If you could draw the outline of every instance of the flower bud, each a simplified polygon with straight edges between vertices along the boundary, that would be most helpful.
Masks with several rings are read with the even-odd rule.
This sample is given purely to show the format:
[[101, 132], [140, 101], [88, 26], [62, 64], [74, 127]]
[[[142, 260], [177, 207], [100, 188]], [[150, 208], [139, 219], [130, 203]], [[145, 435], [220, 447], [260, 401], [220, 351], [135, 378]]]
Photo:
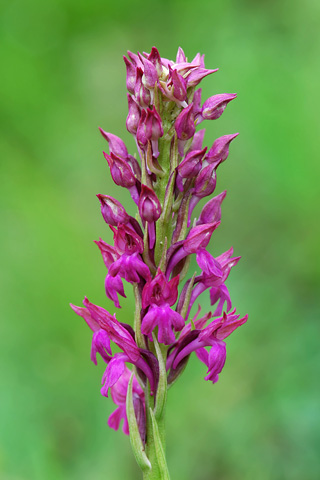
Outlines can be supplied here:
[[141, 60], [140, 59], [139, 55], [136, 54], [130, 51], [127, 51], [128, 55], [130, 59], [134, 65], [135, 66], [141, 69], [143, 69], [143, 64]]
[[178, 73], [176, 69], [170, 69], [171, 81], [172, 81], [173, 89], [173, 95], [176, 99], [180, 101], [184, 101], [186, 100], [187, 92], [187, 81]]
[[207, 154], [206, 158], [207, 162], [216, 166], [225, 161], [228, 156], [229, 152], [229, 146], [232, 140], [240, 134], [236, 133], [236, 134], [225, 135], [216, 139], [213, 145]]
[[98, 194], [97, 196], [101, 204], [101, 212], [104, 219], [107, 224], [115, 226], [120, 223], [125, 224], [129, 221], [129, 216], [119, 201], [110, 196]]
[[136, 99], [137, 102], [140, 107], [145, 108], [150, 104], [151, 100], [150, 91], [144, 86], [142, 81], [143, 71], [141, 68], [137, 68], [136, 76], [136, 80], [134, 92]]
[[135, 135], [138, 127], [141, 114], [140, 112], [140, 108], [132, 97], [132, 96], [128, 94], [127, 96], [128, 98], [128, 115], [126, 121], [126, 125], [127, 129], [131, 134]]
[[126, 67], [127, 74], [126, 77], [126, 82], [127, 90], [133, 95], [136, 81], [136, 68], [124, 55], [123, 57]]
[[202, 111], [201, 104], [201, 96], [202, 90], [200, 87], [199, 89], [195, 91], [193, 98], [193, 112], [195, 120], [197, 120], [200, 115], [201, 117], [201, 109]]
[[152, 47], [151, 51], [148, 57], [148, 59], [155, 67], [157, 71], [158, 77], [161, 77], [163, 69], [162, 70], [161, 58], [159, 52], [156, 47]]
[[137, 132], [137, 139], [139, 143], [143, 146], [147, 144], [148, 140], [158, 140], [163, 134], [163, 130], [161, 118], [156, 110], [154, 106], [152, 110], [148, 108], [146, 113], [144, 109], [142, 112]]
[[221, 204], [225, 197], [227, 192], [225, 191], [220, 194], [207, 202], [200, 213], [199, 220], [197, 221], [197, 225], [208, 223], [219, 222], [221, 219]]
[[205, 129], [201, 129], [194, 134], [194, 138], [193, 138], [191, 146], [189, 150], [189, 152], [196, 150], [201, 150], [205, 133]]
[[213, 231], [219, 226], [220, 222], [215, 223], [211, 223], [193, 227], [190, 231], [186, 239], [183, 243], [184, 250], [189, 254], [193, 253], [197, 253], [198, 250], [206, 247], [210, 241]]
[[186, 58], [185, 54], [182, 48], [179, 45], [178, 51], [176, 57], [176, 63], [183, 63], [187, 61]]
[[154, 88], [156, 83], [158, 80], [158, 75], [157, 70], [153, 63], [141, 56], [140, 57], [144, 67], [144, 73], [142, 79], [142, 80], [144, 84], [149, 90]]
[[237, 96], [236, 94], [219, 94], [211, 97], [206, 100], [203, 105], [201, 114], [204, 119], [213, 120], [217, 119], [221, 116], [227, 105], [227, 104]]
[[116, 184], [125, 188], [129, 188], [135, 185], [136, 181], [135, 177], [129, 165], [126, 161], [119, 157], [111, 153], [111, 157], [104, 152], [103, 153], [106, 159], [110, 168], [110, 172], [113, 180]]
[[214, 165], [208, 165], [202, 169], [200, 173], [196, 178], [194, 189], [194, 195], [198, 197], [202, 198], [209, 195], [214, 191], [216, 184], [216, 171]]
[[142, 184], [142, 187], [138, 206], [140, 215], [142, 220], [149, 223], [154, 222], [158, 220], [161, 214], [162, 208], [161, 210], [161, 205], [155, 193], [152, 189], [147, 186]]
[[202, 67], [198, 67], [200, 68], [193, 69], [190, 73], [187, 78], [187, 81], [188, 87], [195, 86], [199, 84], [202, 79], [208, 75], [209, 75], [218, 71], [218, 67], [217, 69], [210, 70]]
[[182, 111], [178, 116], [175, 122], [175, 129], [179, 140], [187, 140], [191, 138], [195, 133], [195, 129], [193, 113], [193, 105], [192, 102], [189, 106], [182, 110]]
[[207, 149], [206, 147], [202, 150], [195, 150], [188, 153], [184, 159], [177, 168], [179, 173], [182, 178], [191, 178], [197, 176], [201, 169], [202, 164], [202, 160]]
[[109, 145], [110, 154], [113, 153], [113, 154], [122, 158], [125, 159], [128, 157], [128, 152], [126, 147], [122, 139], [113, 134], [104, 131], [103, 129], [99, 128], [100, 131], [102, 135], [107, 141]]

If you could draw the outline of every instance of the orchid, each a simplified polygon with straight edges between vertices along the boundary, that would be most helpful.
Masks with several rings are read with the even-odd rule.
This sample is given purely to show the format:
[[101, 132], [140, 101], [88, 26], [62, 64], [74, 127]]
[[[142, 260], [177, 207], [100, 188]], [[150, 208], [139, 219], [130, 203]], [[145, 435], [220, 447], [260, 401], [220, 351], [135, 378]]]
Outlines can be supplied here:
[[[194, 210], [198, 203], [215, 192], [218, 166], [227, 159], [231, 143], [238, 134], [225, 135], [216, 139], [210, 149], [202, 145], [205, 131], [196, 129], [202, 121], [219, 119], [236, 94], [232, 93], [215, 94], [201, 104], [201, 88], [196, 88], [203, 79], [218, 70], [205, 68], [204, 57], [198, 53], [190, 63], [180, 46], [175, 61], [162, 58], [154, 46], [150, 53], [129, 53], [125, 58], [128, 99], [127, 131], [135, 138], [139, 160], [129, 152], [121, 138], [100, 128], [100, 132], [108, 144], [109, 153], [103, 152], [115, 184], [128, 190], [136, 206], [137, 216], [132, 218], [118, 200], [106, 194], [97, 194], [103, 218], [113, 232], [114, 245], [109, 245], [101, 238], [95, 242], [99, 249], [107, 271], [105, 281], [106, 296], [120, 309], [120, 297], [126, 298], [123, 281], [132, 285], [135, 299], [135, 312], [131, 323], [122, 323], [117, 315], [84, 299], [84, 307], [71, 305], [76, 314], [84, 319], [92, 332], [91, 360], [96, 364], [98, 354], [106, 365], [102, 380], [101, 394], [106, 397], [110, 396], [117, 407], [107, 422], [112, 429], [118, 430], [122, 421], [122, 431], [129, 436], [135, 457], [145, 480], [170, 479], [165, 456], [165, 409], [168, 388], [176, 382], [186, 367], [190, 355], [194, 353], [207, 369], [205, 380], [217, 383], [226, 361], [226, 337], [247, 320], [247, 315], [241, 317], [232, 306], [230, 294], [225, 283], [232, 269], [241, 258], [233, 255], [233, 248], [215, 257], [207, 250], [213, 234], [221, 223], [221, 205], [226, 196], [226, 190], [205, 202], [198, 218], [194, 218]], [[201, 307], [193, 314], [193, 308], [200, 295], [208, 290], [213, 309], [199, 318]], [[188, 274], [190, 261], [193, 254], [201, 273]], [[119, 350], [114, 351], [113, 343]]]

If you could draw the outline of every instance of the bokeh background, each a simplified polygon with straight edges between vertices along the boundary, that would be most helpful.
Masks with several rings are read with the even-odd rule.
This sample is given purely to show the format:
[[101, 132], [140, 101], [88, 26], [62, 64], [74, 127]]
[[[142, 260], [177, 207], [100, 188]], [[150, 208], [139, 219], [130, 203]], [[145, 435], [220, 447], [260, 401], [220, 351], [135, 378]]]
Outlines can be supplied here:
[[[93, 240], [101, 236], [108, 242], [112, 237], [101, 216], [96, 193], [111, 194], [131, 209], [128, 193], [113, 185], [102, 151], [107, 146], [98, 133], [98, 125], [122, 137], [134, 153], [134, 144], [125, 128], [126, 109], [125, 70], [122, 58], [127, 49], [147, 51], [155, 44], [163, 56], [173, 59], [180, 44], [191, 59], [199, 51], [206, 54], [206, 66], [221, 70], [203, 81], [203, 98], [222, 92], [238, 92], [238, 96], [218, 121], [206, 123], [206, 144], [210, 147], [217, 136], [238, 131], [242, 133], [232, 145], [230, 157], [218, 170], [217, 194], [227, 188], [222, 222], [209, 247], [215, 256], [233, 245], [237, 254], [243, 257], [228, 281], [234, 304], [242, 315], [249, 312], [249, 321], [227, 340], [228, 361], [217, 385], [204, 382], [205, 366], [193, 358], [187, 370], [168, 396], [167, 453], [172, 480], [315, 480], [320, 478], [319, 351], [319, 93], [320, 3], [316, 0], [252, 1], [173, 0], [164, 2], [80, 0], [14, 0], [1, 3], [0, 37], [1, 155], [0, 292], [1, 300], [0, 351], [0, 478], [4, 480], [112, 480], [141, 478], [126, 436], [108, 429], [107, 419], [114, 405], [99, 394], [103, 365], [94, 366], [89, 359], [91, 336], [88, 327], [69, 309], [68, 302], [80, 305], [84, 295], [113, 312], [114, 308], [104, 295], [105, 268]], [[127, 288], [129, 298], [117, 317], [125, 321], [132, 316], [133, 296]], [[204, 309], [210, 306], [205, 294], [201, 301]]]

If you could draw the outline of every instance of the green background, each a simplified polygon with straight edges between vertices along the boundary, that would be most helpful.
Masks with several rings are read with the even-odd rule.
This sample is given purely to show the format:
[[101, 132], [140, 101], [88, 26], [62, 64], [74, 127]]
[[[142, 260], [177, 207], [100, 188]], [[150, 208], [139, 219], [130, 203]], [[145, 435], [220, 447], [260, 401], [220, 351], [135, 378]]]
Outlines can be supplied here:
[[[122, 137], [134, 153], [134, 143], [125, 128], [127, 106], [123, 57], [127, 49], [146, 52], [155, 44], [164, 58], [174, 58], [180, 44], [190, 59], [199, 51], [206, 54], [206, 67], [221, 69], [203, 81], [203, 99], [222, 91], [239, 93], [218, 121], [206, 123], [205, 143], [210, 147], [217, 136], [240, 131], [240, 136], [232, 144], [230, 157], [218, 170], [217, 192], [229, 190], [223, 205], [222, 224], [211, 240], [210, 251], [217, 256], [232, 245], [242, 259], [227, 281], [234, 304], [242, 315], [249, 313], [249, 321], [227, 340], [227, 364], [216, 386], [204, 381], [205, 367], [194, 357], [185, 373], [169, 394], [167, 419], [167, 451], [172, 480], [315, 480], [320, 478], [319, 345], [319, 150], [320, 3], [316, 0], [222, 1], [105, 2], [94, 0], [13, 1], [0, 3], [1, 184], [0, 287], [1, 305], [0, 344], [0, 479], [5, 480], [124, 480], [141, 478], [125, 435], [107, 428], [107, 419], [114, 405], [99, 394], [103, 365], [94, 366], [89, 359], [91, 335], [84, 322], [69, 309], [68, 302], [80, 305], [84, 295], [113, 312], [114, 306], [104, 295], [105, 268], [94, 240], [101, 236], [107, 243], [112, 237], [100, 214], [96, 193], [114, 195], [133, 213], [127, 192], [113, 185], [102, 151], [107, 145], [98, 132], [98, 125]], [[133, 297], [129, 287], [127, 299], [117, 317], [124, 322], [132, 317]], [[210, 308], [207, 296], [200, 297], [203, 308]]]

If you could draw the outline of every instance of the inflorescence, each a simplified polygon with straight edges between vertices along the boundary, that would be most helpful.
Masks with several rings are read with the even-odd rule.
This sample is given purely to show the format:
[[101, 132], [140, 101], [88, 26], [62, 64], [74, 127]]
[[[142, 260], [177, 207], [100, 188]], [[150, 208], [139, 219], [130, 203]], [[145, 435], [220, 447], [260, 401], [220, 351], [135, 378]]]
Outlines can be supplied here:
[[[121, 203], [110, 196], [99, 194], [102, 216], [113, 232], [114, 247], [101, 240], [96, 241], [108, 272], [105, 281], [106, 296], [120, 309], [119, 297], [125, 297], [123, 280], [133, 285], [136, 305], [133, 327], [120, 321], [106, 310], [84, 299], [84, 307], [72, 306], [73, 310], [84, 319], [93, 332], [91, 358], [95, 365], [97, 352], [107, 365], [102, 381], [101, 394], [107, 397], [109, 392], [117, 408], [107, 421], [110, 427], [117, 430], [123, 418], [123, 430], [127, 435], [137, 427], [143, 450], [148, 442], [148, 422], [162, 420], [167, 389], [182, 373], [192, 352], [207, 366], [206, 380], [216, 383], [226, 361], [226, 346], [224, 339], [247, 320], [247, 315], [241, 318], [232, 307], [230, 296], [225, 283], [232, 267], [238, 263], [240, 257], [234, 257], [232, 248], [215, 258], [206, 250], [214, 230], [219, 226], [221, 218], [221, 205], [226, 195], [225, 191], [209, 200], [203, 207], [198, 218], [193, 218], [194, 209], [201, 200], [215, 192], [217, 167], [228, 158], [230, 142], [239, 134], [225, 135], [215, 140], [211, 149], [202, 146], [205, 130], [195, 130], [202, 121], [218, 119], [236, 94], [219, 94], [209, 97], [201, 106], [201, 88], [197, 88], [202, 79], [217, 71], [205, 68], [203, 55], [197, 54], [190, 63], [180, 47], [175, 62], [161, 57], [154, 46], [149, 54], [127, 52], [129, 59], [124, 57], [127, 74], [128, 103], [127, 130], [134, 136], [139, 154], [139, 161], [129, 153], [123, 141], [115, 135], [100, 129], [109, 146], [109, 153], [104, 153], [113, 181], [119, 186], [128, 189], [138, 211], [136, 218], [129, 215]], [[193, 316], [190, 311], [200, 295], [208, 289], [213, 311], [200, 315], [201, 306]], [[194, 254], [201, 273], [187, 277], [190, 258]], [[111, 341], [121, 348], [121, 352], [112, 354]], [[130, 371], [127, 364], [134, 365]]]

